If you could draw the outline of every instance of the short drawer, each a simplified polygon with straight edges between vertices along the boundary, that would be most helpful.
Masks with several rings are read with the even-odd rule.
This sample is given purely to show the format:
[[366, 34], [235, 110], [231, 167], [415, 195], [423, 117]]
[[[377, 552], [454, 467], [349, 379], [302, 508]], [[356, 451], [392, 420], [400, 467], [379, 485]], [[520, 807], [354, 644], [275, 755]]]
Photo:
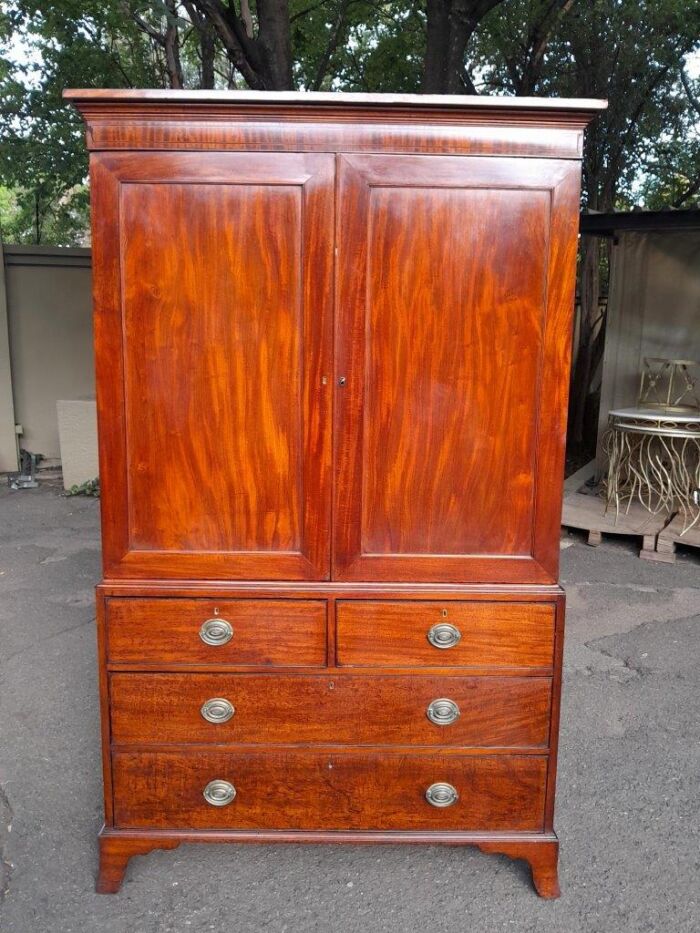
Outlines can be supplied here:
[[[316, 830], [457, 830], [542, 831], [547, 760], [540, 756], [472, 756], [440, 754], [379, 754], [359, 751], [326, 753], [294, 751], [247, 753], [214, 750], [203, 752], [114, 752], [113, 757], [114, 807], [116, 825], [122, 828]], [[205, 791], [216, 803], [207, 802]]]
[[224, 664], [246, 666], [324, 666], [326, 662], [326, 601], [268, 600], [232, 600], [156, 598], [152, 599], [110, 598], [107, 602], [106, 615], [108, 660], [112, 662], [180, 664]]
[[483, 602], [479, 601], [352, 601], [340, 601], [337, 606], [337, 657], [339, 665], [372, 666], [435, 666], [515, 668], [551, 668], [553, 663], [555, 613], [552, 603]]
[[396, 745], [478, 747], [544, 747], [548, 744], [551, 680], [545, 677], [367, 676], [344, 674], [339, 676], [288, 674], [117, 674], [110, 675], [112, 741], [118, 745], [154, 745], [186, 743], [239, 744], [301, 744]]

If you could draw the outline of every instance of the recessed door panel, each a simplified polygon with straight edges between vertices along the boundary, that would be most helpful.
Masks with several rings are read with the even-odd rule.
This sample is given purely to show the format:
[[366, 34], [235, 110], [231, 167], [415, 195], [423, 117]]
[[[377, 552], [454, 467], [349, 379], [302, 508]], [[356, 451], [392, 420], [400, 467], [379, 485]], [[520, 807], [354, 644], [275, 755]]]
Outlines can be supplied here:
[[576, 173], [563, 163], [530, 160], [352, 155], [340, 158], [338, 365], [347, 382], [338, 392], [335, 572], [339, 579], [525, 582], [548, 582], [556, 577], [549, 540], [553, 528], [541, 484], [551, 498], [559, 496], [563, 431], [551, 432], [565, 388], [570, 286], [574, 258], [562, 235], [562, 225], [571, 219]]
[[[103, 465], [110, 498], [124, 497], [120, 540], [107, 541], [106, 556], [116, 575], [201, 576], [260, 579], [328, 577], [329, 407], [322, 371], [329, 372], [332, 235], [333, 160], [328, 156], [211, 154], [105, 156], [94, 166], [98, 197], [118, 199], [119, 237], [97, 233], [95, 247], [108, 269], [110, 254], [118, 264], [120, 307], [96, 309], [116, 346], [120, 341], [123, 422], [120, 426], [121, 463]], [[98, 347], [103, 367], [109, 366], [106, 346]]]
[[[373, 188], [370, 195], [368, 259], [366, 370], [363, 440], [365, 463], [361, 549], [368, 554], [529, 553], [533, 503], [533, 468], [538, 365], [544, 320], [545, 260], [549, 208], [548, 193], [470, 188]], [[486, 233], [510, 226], [521, 231], [515, 241]], [[503, 521], [504, 501], [510, 504], [507, 521]], [[472, 520], [477, 505], [479, 521]]]

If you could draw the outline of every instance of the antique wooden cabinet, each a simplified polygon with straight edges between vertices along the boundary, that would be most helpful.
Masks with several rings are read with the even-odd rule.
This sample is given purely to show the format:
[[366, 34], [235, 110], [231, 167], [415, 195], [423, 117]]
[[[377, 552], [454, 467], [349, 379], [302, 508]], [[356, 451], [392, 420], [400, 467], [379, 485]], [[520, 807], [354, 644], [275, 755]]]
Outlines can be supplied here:
[[582, 134], [599, 101], [93, 90], [66, 92], [85, 117], [91, 161], [95, 314], [104, 567], [97, 593], [106, 817], [100, 837], [99, 892], [118, 890], [130, 856], [187, 842], [462, 843], [528, 860], [540, 895], [557, 896], [557, 840], [553, 830], [564, 598], [557, 584], [560, 517]]

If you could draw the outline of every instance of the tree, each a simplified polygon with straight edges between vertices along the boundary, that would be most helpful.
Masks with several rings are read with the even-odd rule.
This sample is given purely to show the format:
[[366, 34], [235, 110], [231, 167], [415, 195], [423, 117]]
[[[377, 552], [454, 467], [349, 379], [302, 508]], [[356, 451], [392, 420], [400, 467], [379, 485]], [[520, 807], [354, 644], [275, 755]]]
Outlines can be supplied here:
[[320, 3], [305, 6], [300, 6], [292, 16], [292, 40], [295, 53], [295, 78], [298, 87], [313, 90], [329, 90], [334, 89], [359, 92], [419, 92], [425, 49], [425, 13], [423, 0], [395, 0], [389, 4], [359, 1], [348, 4]]
[[[621, 197], [629, 196], [635, 179], [650, 149], [654, 149], [665, 134], [678, 133], [686, 106], [679, 96], [678, 80], [684, 56], [696, 46], [700, 32], [700, 4], [689, 5], [683, 0], [640, 0], [633, 4], [621, 4], [612, 0], [596, 0], [588, 6], [580, 6], [562, 21], [568, 48], [560, 47], [559, 58], [562, 70], [559, 82], [563, 92], [570, 95], [605, 96], [609, 101], [608, 111], [589, 130], [584, 151], [583, 177], [585, 205], [591, 210], [612, 211]], [[580, 246], [580, 289], [581, 311], [579, 342], [581, 349], [574, 366], [570, 411], [570, 435], [574, 444], [583, 444], [588, 394], [592, 374], [603, 352], [604, 330], [596, 327], [600, 295], [600, 244], [595, 238], [584, 237]]]
[[680, 130], [670, 137], [663, 136], [657, 144], [643, 159], [643, 178], [639, 192], [644, 204], [651, 209], [659, 210], [670, 207], [676, 209], [700, 205], [700, 81], [690, 78], [684, 65], [680, 72], [681, 83], [685, 91], [689, 107], [680, 117]]
[[495, 90], [520, 96], [528, 96], [540, 91], [550, 45], [561, 28], [561, 20], [578, 0], [512, 0], [494, 15], [487, 17], [482, 31], [484, 36], [479, 47], [481, 53], [476, 60], [487, 69], [489, 86]]
[[[0, 157], [0, 182], [12, 189], [1, 216], [15, 213], [21, 238], [72, 238], [79, 234], [85, 161], [80, 122], [59, 97], [63, 86], [303, 88], [309, 90], [484, 92], [573, 96], [608, 96], [611, 109], [595, 121], [587, 136], [584, 163], [584, 204], [598, 211], [648, 198], [686, 205], [696, 197], [698, 141], [692, 130], [698, 119], [690, 101], [699, 99], [696, 83], [687, 78], [690, 96], [681, 83], [681, 60], [697, 45], [699, 0], [489, 0], [212, 0], [19, 0], [0, 20], [0, 42], [13, 34], [22, 39], [37, 63], [0, 61], [0, 132], [4, 141]], [[584, 266], [593, 262], [584, 249]], [[591, 303], [597, 287], [592, 279]]]
[[21, 0], [11, 13], [0, 17], [0, 44], [7, 48], [14, 37], [21, 53], [0, 57], [0, 184], [7, 188], [0, 209], [0, 235], [7, 241], [65, 244], [80, 242], [88, 229], [87, 164], [82, 123], [76, 112], [61, 100], [61, 91], [66, 86], [149, 87], [214, 86], [216, 80], [228, 87], [235, 82], [209, 23], [200, 18], [187, 19], [187, 3], [180, 6], [172, 0], [154, 3], [119, 0], [79, 2], [75, 0]]
[[[79, 241], [87, 229], [87, 164], [81, 120], [61, 100], [61, 88], [68, 85], [152, 85], [158, 79], [149, 47], [141, 39], [139, 31], [126, 25], [114, 6], [105, 8], [98, 2], [77, 4], [70, 2], [60, 12], [48, 4], [25, 3], [0, 21], [1, 36], [7, 41], [12, 35], [31, 36], [31, 42], [25, 42], [23, 61], [12, 60], [6, 55], [0, 63], [0, 182], [12, 191], [2, 215], [2, 237], [19, 242], [50, 242], [68, 245]], [[83, 16], [75, 15], [79, 7]]]
[[132, 19], [139, 29], [152, 39], [163, 51], [169, 84], [172, 89], [184, 89], [184, 77], [182, 67], [180, 49], [181, 45], [176, 0], [164, 0], [160, 24], [156, 25], [149, 21], [148, 13], [145, 17], [140, 9], [135, 8], [128, 2], [123, 3], [124, 13]]
[[199, 12], [193, 3], [184, 0], [183, 5], [198, 35], [200, 67], [199, 80], [199, 87], [203, 89], [214, 89], [216, 82], [216, 56], [217, 52], [216, 33], [214, 28], [210, 21]]
[[211, 24], [232, 64], [242, 76], [250, 88], [258, 90], [287, 90], [293, 87], [292, 55], [290, 32], [290, 14], [288, 0], [257, 0], [254, 18], [249, 0], [240, 0], [238, 13], [234, 3], [225, 3], [220, 0], [191, 0], [190, 6], [205, 20]]
[[490, 11], [501, 4], [504, 0], [427, 0], [427, 37], [423, 86], [424, 92], [453, 94], [476, 93], [473, 80], [465, 66], [465, 51], [468, 43], [480, 23]]
[[[588, 209], [606, 212], [635, 203], [640, 193], [634, 189], [652, 164], [665, 178], [678, 173], [669, 165], [674, 155], [677, 167], [690, 156], [686, 140], [691, 106], [679, 81], [684, 57], [697, 47], [700, 34], [700, 2], [694, 0], [590, 0], [556, 5], [545, 0], [512, 0], [482, 22], [474, 57], [484, 76], [484, 90], [512, 93], [536, 92], [547, 96], [608, 98], [609, 109], [594, 120], [586, 133], [583, 163], [583, 204]], [[597, 238], [582, 237], [579, 264], [580, 322], [579, 353], [574, 366], [571, 391], [569, 436], [574, 446], [584, 444], [584, 425], [590, 414], [589, 386], [603, 352], [604, 332], [600, 318], [601, 271], [606, 257]], [[695, 183], [691, 179], [687, 191], [689, 198]]]

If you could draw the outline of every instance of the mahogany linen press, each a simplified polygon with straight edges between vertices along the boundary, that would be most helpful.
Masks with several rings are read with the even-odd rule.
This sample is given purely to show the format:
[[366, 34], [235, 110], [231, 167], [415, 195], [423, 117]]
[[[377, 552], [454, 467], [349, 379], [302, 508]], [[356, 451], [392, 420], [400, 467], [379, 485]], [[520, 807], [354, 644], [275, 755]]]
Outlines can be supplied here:
[[556, 898], [558, 844], [553, 825], [564, 607], [557, 571], [583, 131], [601, 101], [292, 93], [73, 90], [65, 93], [85, 118], [90, 155], [95, 326], [104, 574], [97, 591], [105, 805], [97, 889], [117, 892], [131, 856], [188, 842], [438, 843], [474, 846], [529, 861], [538, 894]]

